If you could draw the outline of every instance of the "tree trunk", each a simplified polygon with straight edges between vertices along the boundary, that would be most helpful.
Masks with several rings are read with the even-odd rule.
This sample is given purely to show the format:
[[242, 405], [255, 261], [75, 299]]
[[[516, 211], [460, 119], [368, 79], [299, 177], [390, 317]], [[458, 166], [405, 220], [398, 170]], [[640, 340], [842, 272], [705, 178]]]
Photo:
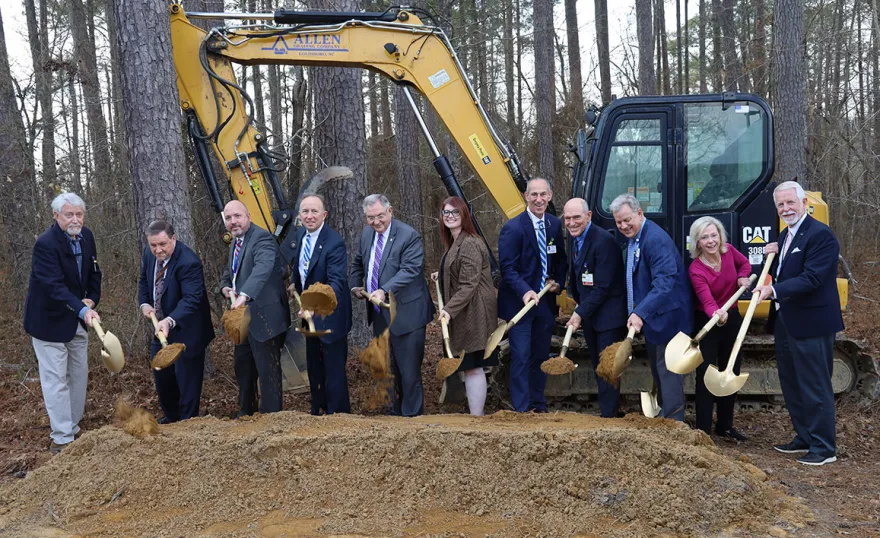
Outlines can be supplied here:
[[384, 77], [380, 77], [380, 99], [382, 118], [382, 124], [383, 128], [382, 132], [385, 139], [389, 138], [393, 135], [389, 89], [390, 82]]
[[75, 78], [75, 69], [71, 68], [65, 73], [69, 97], [70, 97], [71, 130], [70, 135], [70, 167], [76, 187], [86, 196], [90, 195], [88, 183], [83, 184], [81, 173], [82, 167], [80, 154], [79, 133], [79, 111], [78, 98], [76, 93]]
[[657, 95], [657, 85], [653, 63], [653, 47], [654, 43], [653, 34], [653, 25], [651, 0], [636, 0], [635, 6], [636, 10], [639, 57], [639, 95]]
[[522, 122], [524, 122], [522, 80], [523, 82], [522, 65], [522, 53], [523, 49], [522, 28], [522, 19], [521, 14], [522, 4], [521, 0], [515, 0], [516, 4], [515, 15], [515, 23], [517, 31], [516, 36], [516, 56], [517, 80], [517, 118], [514, 139], [521, 142], [523, 138]]
[[573, 111], [579, 125], [583, 123], [584, 102], [582, 73], [581, 70], [581, 54], [579, 40], [577, 11], [575, 0], [565, 0], [565, 13], [567, 34], [568, 52], [568, 66], [570, 73], [571, 101], [574, 105]]
[[755, 39], [752, 58], [754, 64], [753, 89], [754, 93], [763, 97], [767, 97], [767, 62], [765, 19], [766, 15], [764, 0], [756, 0], [755, 7], [756, 11], [755, 16]]
[[307, 94], [307, 86], [303, 66], [293, 66], [294, 78], [293, 88], [291, 88], [292, 116], [290, 143], [290, 161], [288, 182], [289, 188], [289, 203], [293, 206], [296, 202], [302, 181], [303, 159], [303, 141], [306, 136], [304, 126], [305, 111], [308, 107]]
[[807, 138], [805, 91], [806, 78], [803, 45], [804, 41], [804, 0], [778, 0], [774, 24], [774, 64], [773, 62], [776, 129], [776, 176], [780, 182], [797, 177], [802, 184], [807, 185], [805, 145]]
[[683, 93], [687, 94], [690, 93], [690, 65], [689, 42], [690, 31], [689, 30], [688, 5], [687, 0], [684, 0], [683, 4], [684, 16], [684, 26], [685, 24], [684, 33], [684, 74]]
[[664, 0], [655, 0], [655, 26], [658, 46], [657, 49], [657, 60], [658, 66], [657, 71], [662, 80], [663, 94], [667, 95], [671, 94], [670, 71], [668, 61], [668, 40], [666, 30], [665, 13]]
[[191, 203], [187, 191], [187, 182], [175, 68], [173, 62], [167, 7], [161, 3], [144, 3], [137, 0], [114, 0], [115, 15], [119, 24], [117, 36], [122, 69], [121, 75], [123, 90], [125, 127], [130, 155], [130, 166], [135, 202], [135, 213], [139, 245], [143, 249], [145, 241], [142, 231], [152, 220], [160, 218], [173, 223], [177, 236], [188, 245], [194, 246]]
[[379, 92], [377, 87], [379, 82], [376, 73], [370, 71], [368, 75], [368, 92], [370, 116], [370, 124], [371, 136], [374, 144], [378, 139], [380, 131], [379, 129], [380, 125], [378, 96]]
[[743, 67], [736, 50], [737, 43], [737, 39], [734, 22], [734, 4], [733, 0], [721, 0], [720, 22], [722, 37], [722, 53], [723, 63], [722, 68], [724, 75], [723, 79], [724, 91], [738, 92], [743, 85]]
[[[559, 35], [554, 33], [553, 37], [555, 49], [559, 63], [559, 73], [566, 73], [565, 56], [562, 43], [559, 40]], [[565, 77], [561, 75], [560, 79], [562, 99], [564, 104], [570, 102], [570, 96]]]
[[602, 103], [610, 103], [612, 94], [611, 89], [610, 56], [609, 26], [608, 15], [607, 0], [594, 0], [598, 58], [600, 77], [600, 88]]
[[699, 92], [702, 94], [708, 93], [707, 76], [706, 43], [706, 29], [707, 19], [705, 5], [707, 0], [699, 0], [699, 30], [698, 34], [699, 48]]
[[723, 76], [722, 45], [720, 15], [721, 17], [721, 4], [720, 0], [712, 0], [712, 19], [713, 43], [713, 59], [712, 63], [713, 91], [718, 92], [730, 91], [723, 84], [724, 81]]
[[676, 82], [676, 90], [678, 94], [684, 93], [683, 86], [683, 53], [681, 11], [681, 0], [676, 0], [676, 47], [677, 51]]
[[[327, 197], [329, 215], [328, 222], [344, 239], [348, 249], [349, 263], [354, 259], [359, 237], [365, 223], [361, 202], [367, 193], [367, 177], [365, 155], [365, 116], [361, 76], [358, 70], [342, 68], [318, 67], [310, 69], [313, 93], [321, 98], [315, 98], [315, 135], [314, 146], [319, 156], [329, 165], [340, 165], [349, 167], [354, 174], [354, 178], [334, 185], [323, 193]], [[366, 322], [366, 312], [363, 301], [355, 301], [352, 329], [348, 338], [353, 346], [364, 347], [372, 337]], [[313, 9], [328, 10], [357, 11], [359, 7], [357, 0], [312, 0], [310, 5]]]
[[514, 147], [518, 147], [515, 107], [514, 60], [513, 10], [506, 6], [502, 9], [503, 21], [503, 46], [505, 79], [506, 101], [506, 124], [508, 135]]
[[42, 164], [42, 178], [45, 184], [55, 184], [57, 177], [57, 172], [55, 156], [55, 126], [54, 111], [52, 103], [52, 76], [53, 70], [49, 63], [50, 53], [48, 46], [47, 13], [46, 0], [41, 0], [38, 26], [35, 0], [25, 0], [25, 4], [28, 32], [35, 77], [36, 95], [41, 111], [41, 119], [40, 123], [42, 128], [41, 150]]
[[552, 42], [554, 38], [553, 15], [553, 0], [533, 0], [534, 43], [542, 45], [534, 47], [535, 67], [535, 104], [537, 135], [539, 155], [539, 172], [541, 176], [552, 181], [555, 176], [555, 165], [553, 139], [553, 122], [556, 108], [555, 67]]
[[421, 234], [423, 230], [422, 221], [422, 202], [419, 151], [420, 133], [417, 119], [410, 106], [402, 88], [398, 86], [395, 90], [395, 134], [396, 160], [398, 175], [399, 215], [395, 211], [395, 215], [408, 224]]

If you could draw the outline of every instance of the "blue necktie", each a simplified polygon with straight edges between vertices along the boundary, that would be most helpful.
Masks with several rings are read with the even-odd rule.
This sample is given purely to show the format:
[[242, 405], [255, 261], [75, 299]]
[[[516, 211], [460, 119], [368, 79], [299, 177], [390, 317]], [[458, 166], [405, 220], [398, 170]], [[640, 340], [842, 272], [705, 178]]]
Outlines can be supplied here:
[[302, 258], [300, 271], [301, 279], [301, 285], [304, 290], [306, 277], [307, 275], [312, 251], [311, 242], [311, 234], [306, 233], [302, 251]]
[[627, 248], [626, 278], [628, 313], [632, 313], [634, 308], [633, 276], [635, 258], [636, 242], [633, 240], [629, 240]]
[[546, 234], [543, 221], [538, 221], [538, 239], [542, 270], [542, 275], [540, 289], [544, 288], [547, 279], [548, 273], [547, 246], [546, 241]]

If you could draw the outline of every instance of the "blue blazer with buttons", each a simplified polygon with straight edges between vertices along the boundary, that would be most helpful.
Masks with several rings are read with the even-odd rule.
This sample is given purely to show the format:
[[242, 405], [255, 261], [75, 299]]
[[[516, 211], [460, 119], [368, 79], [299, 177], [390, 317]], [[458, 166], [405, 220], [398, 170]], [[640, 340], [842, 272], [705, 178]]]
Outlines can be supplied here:
[[[625, 326], [627, 318], [626, 288], [624, 266], [618, 243], [610, 233], [593, 223], [587, 230], [580, 253], [575, 254], [576, 240], [572, 241], [572, 251], [569, 264], [569, 294], [578, 305], [575, 311], [582, 319], [582, 325], [591, 327], [596, 332], [610, 330]], [[584, 284], [584, 274], [592, 275], [592, 284]]]
[[82, 252], [82, 277], [78, 271], [76, 259], [71, 248], [67, 233], [60, 228], [56, 222], [49, 229], [39, 236], [33, 248], [31, 272], [25, 306], [24, 329], [31, 337], [50, 342], [70, 342], [75, 335], [78, 323], [85, 325], [78, 317], [78, 313], [84, 307], [83, 298], [91, 299], [97, 306], [101, 293], [101, 272], [98, 264], [94, 236], [88, 228], [82, 227], [80, 245]]

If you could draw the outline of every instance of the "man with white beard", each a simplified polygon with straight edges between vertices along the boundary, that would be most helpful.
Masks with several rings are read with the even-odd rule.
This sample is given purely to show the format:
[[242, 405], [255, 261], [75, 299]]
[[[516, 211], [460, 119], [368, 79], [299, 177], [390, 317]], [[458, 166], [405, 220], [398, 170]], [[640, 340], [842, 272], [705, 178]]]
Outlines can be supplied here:
[[770, 273], [776, 277], [772, 285], [761, 284], [756, 289], [762, 300], [771, 298], [776, 302], [770, 310], [769, 322], [774, 328], [777, 365], [784, 398], [796, 434], [792, 442], [773, 446], [777, 451], [790, 454], [805, 453], [797, 462], [807, 465], [822, 465], [836, 461], [835, 404], [831, 378], [833, 366], [833, 346], [835, 333], [844, 329], [836, 280], [839, 251], [839, 244], [831, 229], [808, 214], [806, 194], [796, 181], [787, 181], [777, 186], [773, 192], [778, 214], [788, 226], [779, 236], [779, 243], [770, 243], [765, 248], [766, 253], [780, 253]]
[[55, 198], [51, 205], [55, 221], [49, 229], [39, 236], [33, 248], [31, 272], [25, 307], [24, 329], [30, 335], [37, 359], [44, 401], [50, 421], [51, 431], [50, 451], [56, 455], [80, 433], [79, 423], [84, 412], [88, 372], [87, 356], [88, 334], [87, 328], [96, 320], [100, 323], [100, 318], [94, 309], [100, 299], [101, 285], [101, 272], [98, 264], [94, 237], [91, 231], [84, 227], [85, 205], [80, 197], [72, 193], [63, 193]]

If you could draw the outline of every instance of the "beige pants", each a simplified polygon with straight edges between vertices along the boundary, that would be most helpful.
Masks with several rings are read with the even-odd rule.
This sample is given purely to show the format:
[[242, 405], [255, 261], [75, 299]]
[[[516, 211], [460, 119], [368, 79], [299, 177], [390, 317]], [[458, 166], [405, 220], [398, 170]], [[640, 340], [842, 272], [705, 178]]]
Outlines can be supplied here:
[[88, 340], [88, 332], [79, 324], [73, 340], [66, 343], [50, 342], [32, 338], [32, 343], [38, 360], [41, 385], [45, 404], [50, 421], [52, 440], [57, 444], [66, 444], [72, 442], [80, 429], [78, 424], [83, 417], [88, 376], [87, 350]]

